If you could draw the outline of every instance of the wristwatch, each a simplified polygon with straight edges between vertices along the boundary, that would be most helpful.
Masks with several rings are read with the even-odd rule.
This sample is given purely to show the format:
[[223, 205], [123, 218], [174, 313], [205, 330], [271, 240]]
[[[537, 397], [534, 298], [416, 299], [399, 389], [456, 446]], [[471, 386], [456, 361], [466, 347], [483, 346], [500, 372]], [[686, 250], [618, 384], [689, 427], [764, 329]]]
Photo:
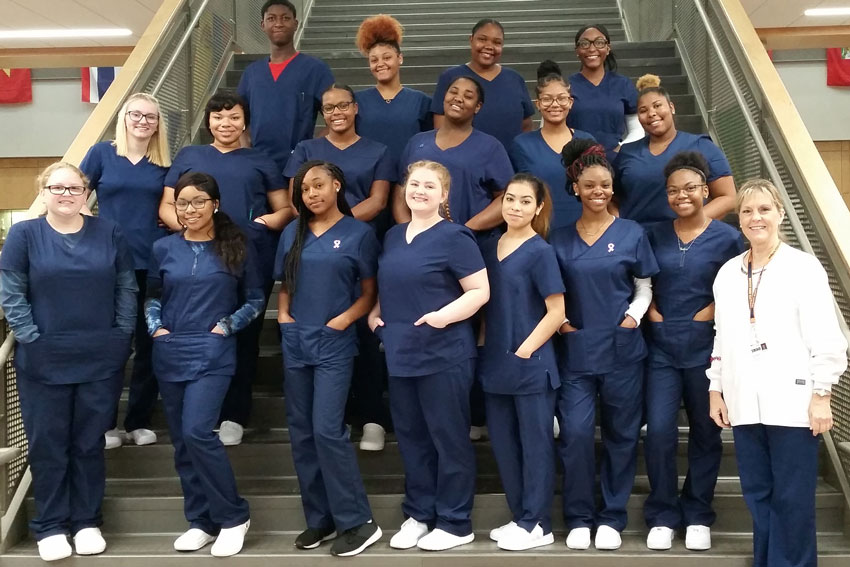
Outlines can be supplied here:
[[830, 390], [824, 389], [820, 388], [822, 389], [814, 389], [812, 393], [822, 398], [827, 397], [829, 397], [831, 394]]

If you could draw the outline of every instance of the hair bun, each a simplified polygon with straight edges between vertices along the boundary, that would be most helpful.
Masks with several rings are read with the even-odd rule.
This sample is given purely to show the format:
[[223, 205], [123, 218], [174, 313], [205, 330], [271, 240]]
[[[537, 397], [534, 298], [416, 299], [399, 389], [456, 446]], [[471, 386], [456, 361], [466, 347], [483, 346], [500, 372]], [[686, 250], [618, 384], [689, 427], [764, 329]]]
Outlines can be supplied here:
[[538, 65], [536, 73], [538, 79], [551, 75], [563, 76], [559, 65], [553, 60], [548, 59], [543, 61]]
[[378, 15], [367, 18], [362, 22], [358, 30], [355, 41], [355, 45], [363, 55], [367, 55], [369, 50], [376, 44], [385, 42], [401, 46], [403, 35], [403, 28], [399, 21], [390, 15], [384, 14], [378, 14]]
[[641, 91], [648, 88], [658, 88], [661, 84], [661, 80], [659, 76], [654, 74], [645, 74], [637, 79], [636, 84], [637, 91]]

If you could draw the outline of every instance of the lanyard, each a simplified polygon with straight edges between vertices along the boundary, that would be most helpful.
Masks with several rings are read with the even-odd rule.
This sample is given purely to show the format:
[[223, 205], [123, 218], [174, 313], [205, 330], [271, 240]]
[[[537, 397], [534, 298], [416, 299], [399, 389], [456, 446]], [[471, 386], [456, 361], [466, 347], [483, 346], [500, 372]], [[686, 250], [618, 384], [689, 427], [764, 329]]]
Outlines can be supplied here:
[[755, 325], [755, 315], [754, 308], [757, 296], [758, 289], [760, 285], [761, 279], [768, 263], [769, 263], [781, 244], [781, 241], [773, 250], [759, 273], [758, 279], [755, 286], [753, 286], [752, 249], [750, 249], [748, 260], [747, 274], [748, 282], [748, 301], [750, 317], [750, 323]]

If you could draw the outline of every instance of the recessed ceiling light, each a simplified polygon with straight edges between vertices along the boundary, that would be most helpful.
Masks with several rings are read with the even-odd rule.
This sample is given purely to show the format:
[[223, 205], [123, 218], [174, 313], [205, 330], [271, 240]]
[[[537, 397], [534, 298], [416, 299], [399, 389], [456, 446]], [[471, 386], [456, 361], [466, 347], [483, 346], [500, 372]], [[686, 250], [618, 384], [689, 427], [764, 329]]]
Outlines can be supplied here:
[[43, 29], [21, 30], [0, 30], [0, 39], [37, 39], [80, 38], [109, 37], [123, 37], [132, 35], [132, 30], [124, 28], [77, 29], [61, 28], [63, 29]]
[[831, 8], [815, 8], [804, 10], [804, 16], [850, 16], [850, 7], [833, 7]]

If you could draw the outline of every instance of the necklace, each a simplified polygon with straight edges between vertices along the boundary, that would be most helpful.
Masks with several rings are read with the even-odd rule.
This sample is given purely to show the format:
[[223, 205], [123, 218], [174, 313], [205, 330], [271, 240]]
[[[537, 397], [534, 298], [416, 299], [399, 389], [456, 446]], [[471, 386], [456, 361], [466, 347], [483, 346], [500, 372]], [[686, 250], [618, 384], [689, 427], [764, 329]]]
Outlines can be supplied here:
[[581, 229], [583, 233], [591, 237], [595, 237], [598, 234], [605, 228], [607, 227], [609, 223], [613, 221], [613, 215], [608, 219], [598, 228], [596, 232], [591, 232], [587, 230], [585, 225], [582, 219], [579, 219], [578, 223], [581, 223], [582, 228]]
[[700, 228], [701, 232], [695, 236], [686, 246], [679, 235], [679, 231], [676, 227], [676, 223], [674, 220], [674, 232], [676, 233], [678, 246], [679, 249], [683, 254], [687, 252], [698, 238], [702, 235], [706, 226], [707, 226], [710, 221], [708, 217]]

